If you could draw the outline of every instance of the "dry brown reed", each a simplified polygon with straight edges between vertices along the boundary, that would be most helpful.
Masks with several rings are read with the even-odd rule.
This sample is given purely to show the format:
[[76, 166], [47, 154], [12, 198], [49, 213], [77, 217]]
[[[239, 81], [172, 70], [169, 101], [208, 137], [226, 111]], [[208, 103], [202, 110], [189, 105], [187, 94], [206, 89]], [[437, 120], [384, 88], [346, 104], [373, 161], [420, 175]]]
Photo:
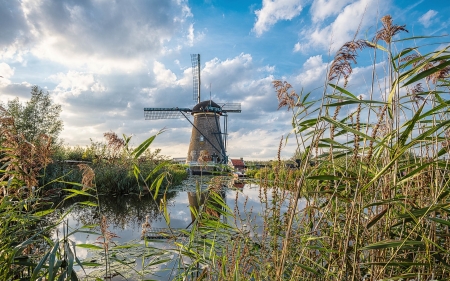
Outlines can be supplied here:
[[[0, 181], [15, 178], [20, 181], [22, 181], [31, 193], [31, 187], [38, 185], [39, 172], [50, 163], [52, 162], [51, 156], [53, 151], [51, 146], [52, 142], [51, 137], [42, 134], [38, 136], [33, 143], [27, 141], [23, 135], [18, 132], [15, 125], [14, 118], [10, 116], [6, 109], [0, 106], [0, 144], [1, 142], [3, 152], [0, 156], [0, 163], [9, 163], [0, 179]], [[10, 194], [19, 190], [9, 190]]]
[[375, 42], [376, 42], [381, 39], [389, 45], [391, 42], [393, 37], [400, 32], [405, 31], [403, 32], [408, 32], [408, 31], [405, 27], [407, 26], [405, 25], [401, 25], [403, 26], [393, 24], [391, 15], [387, 15], [383, 17], [382, 17], [381, 21], [382, 21], [383, 28], [378, 31], [375, 36], [373, 40]]
[[82, 172], [82, 182], [83, 188], [81, 189], [85, 190], [94, 187], [95, 173], [94, 171], [89, 165], [85, 164], [79, 164], [78, 167]]
[[370, 45], [364, 40], [359, 40], [355, 41], [351, 41], [344, 44], [337, 52], [330, 67], [328, 76], [328, 80], [331, 81], [337, 78], [339, 80], [342, 76], [344, 79], [344, 87], [347, 85], [348, 79], [353, 70], [351, 63], [356, 64], [357, 51], [362, 49]]
[[299, 97], [296, 93], [292, 88], [292, 85], [288, 83], [285, 81], [276, 80], [272, 82], [274, 87], [276, 88], [277, 96], [279, 102], [278, 109], [282, 107], [287, 106], [287, 110], [290, 110], [297, 106], [301, 106], [298, 103], [298, 97]]

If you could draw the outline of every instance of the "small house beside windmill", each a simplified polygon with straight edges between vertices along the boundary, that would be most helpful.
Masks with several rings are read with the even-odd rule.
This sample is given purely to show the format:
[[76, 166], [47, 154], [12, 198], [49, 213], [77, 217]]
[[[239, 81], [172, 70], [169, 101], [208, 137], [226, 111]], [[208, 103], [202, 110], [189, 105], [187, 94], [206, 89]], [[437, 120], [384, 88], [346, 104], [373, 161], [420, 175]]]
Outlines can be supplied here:
[[[241, 113], [241, 103], [228, 103], [218, 104], [211, 100], [201, 101], [200, 90], [200, 54], [191, 55], [193, 74], [193, 96], [194, 100], [197, 104], [191, 108], [182, 108], [178, 107], [168, 108], [144, 108], [144, 113], [146, 120], [185, 118], [192, 124], [192, 132], [186, 162], [190, 167], [192, 174], [208, 173], [212, 171], [220, 164], [227, 164], [228, 160], [226, 148], [227, 142], [227, 121], [228, 113]], [[220, 117], [223, 117], [223, 129], [220, 125]], [[192, 116], [193, 121], [189, 120]]]

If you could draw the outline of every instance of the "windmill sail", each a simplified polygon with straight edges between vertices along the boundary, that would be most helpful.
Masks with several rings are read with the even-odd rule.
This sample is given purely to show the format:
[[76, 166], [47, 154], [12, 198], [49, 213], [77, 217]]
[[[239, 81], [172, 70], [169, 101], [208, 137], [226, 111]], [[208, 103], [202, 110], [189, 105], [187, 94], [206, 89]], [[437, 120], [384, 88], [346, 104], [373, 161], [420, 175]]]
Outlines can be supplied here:
[[193, 99], [197, 104], [200, 103], [200, 87], [201, 83], [200, 78], [200, 54], [191, 54], [191, 58], [193, 75]]
[[222, 111], [228, 113], [241, 113], [241, 103], [226, 103], [222, 105]]
[[187, 117], [186, 113], [191, 112], [192, 110], [188, 108], [180, 108], [176, 107], [174, 108], [144, 108], [144, 114], [145, 120], [149, 120], [168, 119], [177, 119]]

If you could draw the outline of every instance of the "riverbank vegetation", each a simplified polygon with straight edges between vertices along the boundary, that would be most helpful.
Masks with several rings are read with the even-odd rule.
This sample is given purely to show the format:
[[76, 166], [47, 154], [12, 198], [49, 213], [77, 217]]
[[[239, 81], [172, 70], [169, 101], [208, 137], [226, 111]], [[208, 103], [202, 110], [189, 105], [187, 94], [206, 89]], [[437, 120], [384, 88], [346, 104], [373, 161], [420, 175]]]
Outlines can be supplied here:
[[[142, 272], [129, 265], [121, 270], [135, 271], [140, 281], [158, 265], [177, 259], [172, 276], [176, 280], [446, 280], [450, 277], [450, 184], [448, 155], [450, 147], [449, 91], [450, 55], [448, 43], [439, 42], [431, 48], [427, 43], [432, 37], [405, 37], [407, 27], [393, 23], [390, 16], [384, 16], [381, 27], [371, 39], [355, 39], [343, 45], [337, 52], [329, 68], [322, 94], [296, 92], [287, 81], [273, 81], [280, 107], [292, 113], [293, 134], [288, 139], [297, 143], [297, 154], [301, 156], [300, 172], [291, 172], [292, 181], [287, 181], [280, 157], [265, 171], [273, 177], [268, 187], [267, 176], [261, 175], [259, 196], [264, 208], [260, 215], [249, 210], [229, 209], [220, 194], [221, 179], [213, 180], [204, 207], [191, 208], [195, 219], [190, 228], [180, 236], [169, 236], [175, 248], [166, 251], [154, 248], [144, 235], [142, 245], [113, 245], [114, 234], [108, 231], [106, 218], [98, 213], [97, 233], [101, 239], [102, 245], [76, 245], [69, 240], [67, 231], [59, 240], [52, 238], [47, 234], [65, 219], [63, 213], [51, 224], [39, 224], [56, 209], [47, 205], [30, 187], [37, 186], [37, 172], [48, 165], [48, 139], [42, 137], [41, 145], [22, 149], [26, 142], [2, 147], [2, 162], [7, 164], [0, 171], [0, 185], [3, 190], [0, 207], [2, 217], [0, 275], [3, 280], [46, 278], [51, 281], [57, 277], [76, 280], [73, 265], [101, 267], [106, 278], [121, 272], [110, 267], [112, 263], [131, 264], [130, 256], [117, 259], [117, 251], [142, 249], [135, 260], [142, 260]], [[134, 149], [126, 149], [129, 138], [125, 137], [123, 149], [129, 156], [140, 190], [146, 190], [160, 207], [160, 213], [170, 227], [170, 215], [167, 211], [167, 198], [161, 194], [161, 185], [168, 171], [151, 178], [165, 165], [165, 161], [147, 170], [138, 163], [154, 137]], [[97, 177], [103, 177], [87, 165], [82, 167], [81, 183], [71, 183], [79, 188], [64, 188], [69, 197], [80, 196], [98, 198]], [[363, 90], [351, 88], [353, 66], [364, 52], [372, 58], [372, 79]], [[101, 259], [95, 262], [84, 262], [76, 259], [74, 246], [102, 251]], [[118, 156], [109, 156], [98, 160], [94, 158], [88, 161], [116, 161]], [[81, 204], [98, 206], [98, 199]], [[7, 130], [2, 126], [2, 136], [8, 140]], [[413, 43], [420, 39], [424, 43], [421, 47]], [[287, 138], [280, 138], [281, 150]], [[143, 234], [149, 225], [143, 224]], [[9, 121], [3, 118], [1, 126]]]
[[[446, 280], [450, 278], [449, 223], [450, 206], [449, 171], [449, 78], [450, 68], [448, 43], [439, 42], [430, 50], [428, 45], [418, 46], [412, 43], [419, 38], [428, 41], [431, 37], [403, 38], [407, 27], [394, 24], [389, 15], [382, 18], [382, 27], [371, 40], [354, 40], [343, 45], [338, 51], [329, 69], [323, 93], [319, 98], [310, 93], [296, 92], [287, 81], [274, 81], [280, 109], [285, 108], [292, 113], [293, 134], [289, 140], [296, 142], [301, 155], [301, 173], [296, 173], [294, 182], [286, 184], [281, 159], [271, 167], [263, 169], [266, 173], [259, 184], [280, 188], [262, 189], [260, 196], [265, 205], [263, 229], [252, 223], [252, 217], [243, 218], [234, 214], [250, 231], [240, 231], [226, 247], [206, 252], [211, 253], [205, 261], [209, 280], [248, 280]], [[353, 93], [348, 88], [351, 83], [353, 66], [365, 51], [373, 58], [372, 76], [366, 91]], [[285, 140], [281, 139], [279, 144], [282, 149]]]
[[52, 183], [52, 188], [66, 188], [71, 186], [66, 182], [81, 182], [82, 178], [82, 172], [76, 166], [83, 163], [88, 164], [93, 170], [96, 176], [96, 187], [99, 193], [108, 194], [117, 194], [142, 193], [144, 190], [138, 188], [143, 184], [139, 183], [134, 173], [134, 165], [136, 164], [142, 174], [149, 175], [158, 165], [164, 168], [154, 173], [147, 179], [138, 179], [145, 180], [147, 185], [152, 182], [164, 171], [169, 173], [165, 179], [164, 186], [173, 186], [178, 185], [181, 181], [187, 177], [186, 167], [180, 165], [172, 164], [169, 158], [160, 154], [159, 148], [152, 151], [149, 149], [144, 151], [137, 161], [132, 157], [129, 145], [131, 138], [124, 136], [121, 139], [115, 132], [108, 132], [104, 134], [105, 142], [92, 142], [88, 147], [68, 147], [61, 145], [56, 147], [52, 163], [48, 165], [43, 172], [43, 176], [41, 180], [41, 185], [45, 185], [59, 178], [58, 182]]
[[[296, 93], [288, 82], [274, 81], [281, 108], [287, 108], [293, 115], [294, 138], [302, 155], [301, 173], [288, 188], [293, 194], [286, 212], [282, 212], [283, 191], [274, 191], [266, 221], [269, 230], [265, 231], [270, 239], [260, 241], [261, 248], [248, 254], [241, 250], [239, 259], [254, 261], [250, 268], [238, 273], [246, 279], [253, 275], [258, 280], [445, 280], [450, 278], [449, 226], [450, 199], [448, 159], [449, 115], [449, 78], [450, 68], [448, 43], [438, 45], [428, 53], [422, 53], [421, 47], [411, 44], [415, 38], [401, 38], [407, 27], [394, 24], [389, 15], [382, 18], [382, 27], [371, 40], [354, 40], [345, 44], [338, 50], [328, 72], [327, 83], [322, 96], [315, 100], [309, 93]], [[353, 93], [346, 89], [351, 82], [352, 68], [361, 52], [370, 52], [373, 59], [373, 77], [368, 91]], [[279, 170], [275, 167], [275, 185], [284, 186]], [[411, 42], [410, 47], [403, 47], [406, 42]], [[403, 44], [400, 50], [395, 44]]]

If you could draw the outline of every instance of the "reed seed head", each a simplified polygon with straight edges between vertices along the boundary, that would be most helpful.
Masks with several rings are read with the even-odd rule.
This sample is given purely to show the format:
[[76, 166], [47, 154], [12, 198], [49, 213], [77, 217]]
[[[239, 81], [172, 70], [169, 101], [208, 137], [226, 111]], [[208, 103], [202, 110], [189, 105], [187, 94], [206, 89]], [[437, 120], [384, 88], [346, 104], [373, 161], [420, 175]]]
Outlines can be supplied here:
[[386, 15], [381, 19], [383, 27], [382, 29], [378, 31], [374, 39], [375, 42], [381, 39], [382, 40], [389, 44], [392, 42], [392, 38], [397, 34], [402, 31], [408, 32], [408, 30], [404, 27], [407, 25], [401, 25], [403, 26], [393, 24], [391, 15]]
[[370, 45], [364, 40], [358, 40], [356, 41], [351, 41], [344, 44], [337, 52], [331, 65], [330, 70], [328, 76], [328, 80], [330, 81], [337, 78], [343, 77], [345, 82], [344, 88], [348, 82], [348, 78], [352, 72], [352, 68], [351, 63], [356, 64], [357, 51], [362, 49]]

